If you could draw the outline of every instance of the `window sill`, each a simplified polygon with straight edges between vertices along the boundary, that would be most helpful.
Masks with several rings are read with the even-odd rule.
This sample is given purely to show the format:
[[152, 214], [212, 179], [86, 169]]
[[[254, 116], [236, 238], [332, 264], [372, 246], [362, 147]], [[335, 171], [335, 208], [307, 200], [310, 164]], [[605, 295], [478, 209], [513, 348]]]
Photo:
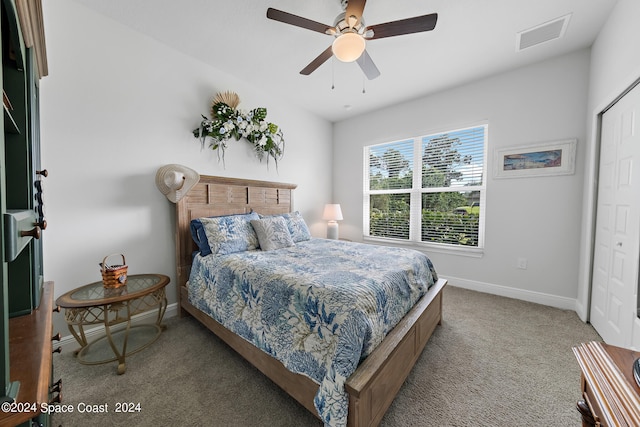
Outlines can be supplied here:
[[484, 254], [484, 248], [478, 248], [461, 246], [447, 245], [439, 245], [420, 242], [406, 241], [373, 237], [369, 236], [363, 236], [363, 241], [366, 242], [384, 245], [410, 248], [422, 251], [426, 251], [434, 253], [441, 253], [445, 254], [481, 258]]

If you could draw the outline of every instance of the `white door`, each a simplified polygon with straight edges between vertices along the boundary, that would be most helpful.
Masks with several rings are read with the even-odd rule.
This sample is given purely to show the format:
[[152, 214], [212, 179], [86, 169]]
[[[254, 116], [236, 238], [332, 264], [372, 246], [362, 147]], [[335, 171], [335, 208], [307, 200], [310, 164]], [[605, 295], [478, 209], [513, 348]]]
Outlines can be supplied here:
[[640, 336], [640, 322], [637, 316], [638, 302], [638, 281], [640, 246], [640, 85], [638, 85], [602, 115], [600, 165], [594, 251], [590, 321], [598, 332], [607, 343], [628, 348], [639, 345], [633, 335]]

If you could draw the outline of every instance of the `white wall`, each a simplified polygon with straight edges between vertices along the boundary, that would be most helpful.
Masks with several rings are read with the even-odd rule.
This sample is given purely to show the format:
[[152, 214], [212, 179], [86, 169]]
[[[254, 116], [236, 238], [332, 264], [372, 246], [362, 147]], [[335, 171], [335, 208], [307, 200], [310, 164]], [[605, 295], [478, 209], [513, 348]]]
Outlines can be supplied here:
[[[54, 280], [56, 297], [82, 284], [101, 280], [98, 265], [107, 254], [125, 253], [130, 274], [156, 272], [170, 276], [172, 283], [167, 289], [170, 304], [176, 300], [175, 279], [174, 206], [156, 189], [154, 181], [157, 168], [168, 163], [181, 163], [204, 174], [296, 183], [295, 208], [301, 211], [316, 236], [326, 232], [321, 217], [323, 206], [331, 197], [331, 178], [325, 171], [330, 170], [332, 124], [307, 112], [291, 108], [265, 89], [253, 87], [99, 15], [70, 0], [43, 3], [50, 75], [41, 80], [42, 155], [43, 165], [50, 173], [44, 182], [47, 228], [43, 234], [45, 280]], [[226, 155], [226, 170], [211, 150], [202, 150], [190, 131], [199, 125], [201, 114], [208, 114], [210, 101], [217, 92], [231, 90], [240, 94], [242, 108], [267, 107], [269, 119], [284, 129], [286, 151], [277, 171], [273, 163], [268, 167], [253, 157], [248, 142], [233, 142]], [[66, 330], [61, 316], [54, 316], [59, 330]]]
[[595, 203], [598, 139], [597, 119], [599, 114], [634, 82], [640, 78], [640, 27], [637, 22], [640, 15], [640, 3], [636, 0], [619, 0], [599, 34], [592, 48], [590, 72], [587, 126], [587, 142], [585, 164], [586, 175], [584, 193], [581, 251], [580, 258], [580, 282], [577, 312], [584, 321], [588, 319], [591, 262], [591, 247], [593, 239], [592, 227], [594, 219], [593, 207]]
[[[341, 236], [362, 241], [363, 146], [472, 125], [486, 121], [489, 125], [489, 136], [485, 251], [483, 257], [477, 258], [427, 251], [440, 274], [448, 278], [451, 284], [567, 308], [574, 308], [577, 293], [580, 228], [588, 82], [589, 49], [574, 53], [355, 118], [336, 123], [334, 130], [334, 201], [341, 204], [345, 219], [341, 223]], [[494, 149], [570, 138], [578, 138], [576, 174], [568, 176], [504, 179], [493, 179], [493, 157]], [[518, 256], [528, 258], [528, 269], [520, 270], [516, 266]]]

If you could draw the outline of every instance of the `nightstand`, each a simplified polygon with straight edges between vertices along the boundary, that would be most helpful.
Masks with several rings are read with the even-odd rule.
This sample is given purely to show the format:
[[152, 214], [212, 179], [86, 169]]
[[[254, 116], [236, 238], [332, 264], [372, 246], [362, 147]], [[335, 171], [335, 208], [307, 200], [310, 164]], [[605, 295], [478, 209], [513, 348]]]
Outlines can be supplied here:
[[[65, 309], [65, 319], [72, 334], [81, 347], [76, 352], [79, 361], [84, 364], [101, 364], [118, 360], [118, 374], [123, 374], [126, 370], [125, 358], [147, 347], [157, 339], [165, 326], [161, 324], [167, 305], [165, 288], [169, 281], [168, 276], [157, 274], [128, 275], [126, 285], [116, 288], [105, 288], [102, 281], [89, 284], [73, 290], [59, 297], [55, 303]], [[156, 308], [158, 312], [155, 323], [131, 326], [131, 317]], [[86, 338], [85, 327], [91, 325], [104, 325], [106, 335], [89, 343]], [[119, 324], [125, 324], [124, 327], [112, 329]], [[113, 355], [108, 351], [109, 347]], [[131, 340], [132, 345], [128, 346]]]

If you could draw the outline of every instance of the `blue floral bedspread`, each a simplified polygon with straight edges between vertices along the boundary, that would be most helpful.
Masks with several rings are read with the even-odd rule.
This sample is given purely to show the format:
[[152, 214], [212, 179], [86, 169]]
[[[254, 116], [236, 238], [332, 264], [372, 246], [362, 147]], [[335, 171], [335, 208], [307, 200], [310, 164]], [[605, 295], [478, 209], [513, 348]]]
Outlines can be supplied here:
[[413, 250], [322, 239], [311, 239], [286, 248], [269, 251], [248, 251], [224, 255], [195, 256], [188, 285], [190, 303], [232, 331], [279, 360], [291, 371], [308, 376], [320, 385], [314, 401], [318, 414], [327, 426], [346, 426], [348, 405], [344, 384], [360, 363], [438, 279], [430, 259], [422, 253]]

